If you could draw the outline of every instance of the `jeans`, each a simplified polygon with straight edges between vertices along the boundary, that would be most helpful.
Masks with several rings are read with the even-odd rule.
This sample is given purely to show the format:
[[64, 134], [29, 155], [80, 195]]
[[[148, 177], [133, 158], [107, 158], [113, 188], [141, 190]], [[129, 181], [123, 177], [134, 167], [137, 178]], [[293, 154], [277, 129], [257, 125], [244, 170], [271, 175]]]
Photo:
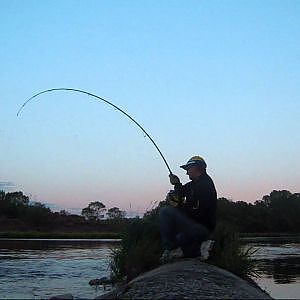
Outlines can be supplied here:
[[185, 257], [194, 257], [200, 254], [200, 247], [201, 243], [209, 238], [210, 233], [208, 229], [187, 216], [178, 209], [170, 206], [166, 206], [161, 208], [159, 213], [160, 227], [160, 231], [163, 249], [171, 250], [180, 247], [183, 251]]

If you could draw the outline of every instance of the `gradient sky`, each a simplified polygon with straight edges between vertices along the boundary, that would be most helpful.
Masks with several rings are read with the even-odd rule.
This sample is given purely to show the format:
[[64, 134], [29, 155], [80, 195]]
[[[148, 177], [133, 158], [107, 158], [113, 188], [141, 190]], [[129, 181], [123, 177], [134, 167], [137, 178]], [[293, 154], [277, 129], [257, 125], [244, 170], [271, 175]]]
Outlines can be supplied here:
[[83, 89], [107, 99], [124, 109], [141, 123], [158, 144], [174, 172], [185, 182], [188, 178], [179, 166], [195, 154], [206, 158], [209, 173], [215, 181], [219, 197], [253, 202], [275, 189], [284, 189], [300, 193], [300, 1], [199, 1], [141, 1], [111, 1], [8, 1], [0, 0], [0, 187], [8, 191], [22, 190], [34, 200], [52, 204], [52, 207], [78, 210], [97, 200], [102, 201], [108, 207], [117, 206], [127, 210], [142, 212], [155, 201], [163, 200], [170, 186], [166, 167], [152, 144], [135, 125], [114, 109], [87, 96], [61, 92], [41, 96], [26, 107], [20, 117], [16, 117], [17, 110], [27, 98], [42, 90], [57, 87], [67, 87]]

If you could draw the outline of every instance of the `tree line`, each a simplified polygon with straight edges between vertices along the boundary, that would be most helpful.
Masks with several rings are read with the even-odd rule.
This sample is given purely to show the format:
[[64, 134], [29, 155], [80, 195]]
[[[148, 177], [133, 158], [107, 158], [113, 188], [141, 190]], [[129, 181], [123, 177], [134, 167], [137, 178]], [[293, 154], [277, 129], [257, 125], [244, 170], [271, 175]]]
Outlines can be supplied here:
[[[249, 232], [283, 232], [300, 233], [300, 193], [292, 193], [286, 190], [274, 190], [269, 195], [265, 195], [262, 199], [255, 202], [253, 204], [242, 201], [234, 201], [223, 198], [218, 198], [217, 221], [229, 223], [235, 226], [238, 231], [246, 233]], [[28, 197], [21, 192], [6, 193], [0, 190], [0, 217], [19, 219], [33, 226], [45, 226], [51, 224], [69, 224], [70, 228], [74, 223], [78, 227], [83, 226], [88, 224], [92, 226], [96, 224], [120, 224], [126, 222], [125, 217], [126, 213], [117, 207], [107, 209], [103, 203], [98, 201], [91, 202], [88, 206], [82, 209], [81, 216], [69, 214], [67, 211], [53, 212], [43, 204], [39, 202], [31, 202]]]
[[44, 224], [48, 222], [51, 216], [51, 210], [43, 204], [39, 202], [30, 202], [29, 197], [25, 195], [20, 191], [19, 192], [5, 193], [4, 191], [0, 191], [0, 215], [8, 218], [19, 219], [34, 226], [38, 226]]
[[256, 232], [260, 233], [267, 232], [281, 232], [300, 233], [300, 193], [292, 193], [286, 190], [273, 190], [269, 195], [265, 195], [262, 199], [255, 202], [253, 204], [242, 201], [233, 202], [225, 198], [219, 198], [218, 201], [217, 220], [222, 220], [232, 224], [237, 228], [239, 232]]
[[92, 227], [96, 230], [107, 230], [111, 231], [115, 230], [119, 231], [120, 223], [125, 217], [125, 212], [116, 207], [114, 207], [107, 209], [103, 203], [98, 201], [92, 202], [85, 208], [83, 208], [80, 215], [71, 214], [65, 210], [61, 210], [60, 212], [54, 212], [43, 203], [39, 202], [30, 201], [29, 197], [25, 195], [21, 191], [15, 192], [8, 192], [0, 191], [0, 218], [2, 218], [1, 229], [5, 231], [5, 220], [17, 220], [26, 225], [26, 228], [38, 229], [40, 228], [48, 230], [65, 228], [63, 229], [73, 228], [80, 231], [84, 226], [88, 231], [88, 227]]

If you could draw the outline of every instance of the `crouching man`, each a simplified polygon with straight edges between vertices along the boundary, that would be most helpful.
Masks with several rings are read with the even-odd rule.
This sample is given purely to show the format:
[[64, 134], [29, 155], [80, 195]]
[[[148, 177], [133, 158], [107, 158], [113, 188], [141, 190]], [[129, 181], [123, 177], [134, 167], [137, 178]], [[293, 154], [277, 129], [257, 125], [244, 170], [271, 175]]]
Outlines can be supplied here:
[[206, 172], [206, 162], [199, 156], [193, 156], [186, 164], [181, 166], [186, 171], [191, 181], [183, 185], [175, 174], [169, 174], [171, 184], [174, 185], [174, 190], [169, 193], [166, 198], [167, 206], [161, 208], [159, 213], [161, 238], [164, 251], [160, 259], [162, 263], [165, 263], [179, 257], [195, 257], [201, 255], [201, 243], [209, 238], [215, 227], [216, 221], [217, 195], [213, 181]]

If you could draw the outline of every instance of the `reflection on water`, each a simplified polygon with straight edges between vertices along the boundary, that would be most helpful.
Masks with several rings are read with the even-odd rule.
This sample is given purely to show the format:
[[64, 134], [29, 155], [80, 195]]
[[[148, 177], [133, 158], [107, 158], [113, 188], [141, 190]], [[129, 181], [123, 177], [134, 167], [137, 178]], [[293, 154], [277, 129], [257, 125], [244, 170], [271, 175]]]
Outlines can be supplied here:
[[258, 266], [258, 270], [262, 273], [266, 274], [267, 277], [272, 278], [273, 278], [275, 283], [280, 284], [284, 284], [297, 282], [297, 279], [299, 279], [300, 273], [300, 259], [298, 258], [286, 258], [284, 259], [276, 259], [272, 260], [272, 264], [267, 260], [263, 260], [259, 261]]
[[300, 244], [298, 243], [281, 244], [277, 241], [276, 243], [257, 243], [247, 244], [258, 250], [253, 256], [257, 263], [257, 269], [261, 277], [254, 280], [273, 297], [277, 299], [282, 298], [290, 298], [299, 299], [300, 291]]
[[0, 299], [46, 299], [58, 294], [72, 293], [76, 298], [93, 298], [102, 294], [103, 290], [100, 288], [96, 289], [88, 284], [89, 280], [109, 275], [109, 256], [111, 249], [117, 244], [112, 240], [0, 240]]

